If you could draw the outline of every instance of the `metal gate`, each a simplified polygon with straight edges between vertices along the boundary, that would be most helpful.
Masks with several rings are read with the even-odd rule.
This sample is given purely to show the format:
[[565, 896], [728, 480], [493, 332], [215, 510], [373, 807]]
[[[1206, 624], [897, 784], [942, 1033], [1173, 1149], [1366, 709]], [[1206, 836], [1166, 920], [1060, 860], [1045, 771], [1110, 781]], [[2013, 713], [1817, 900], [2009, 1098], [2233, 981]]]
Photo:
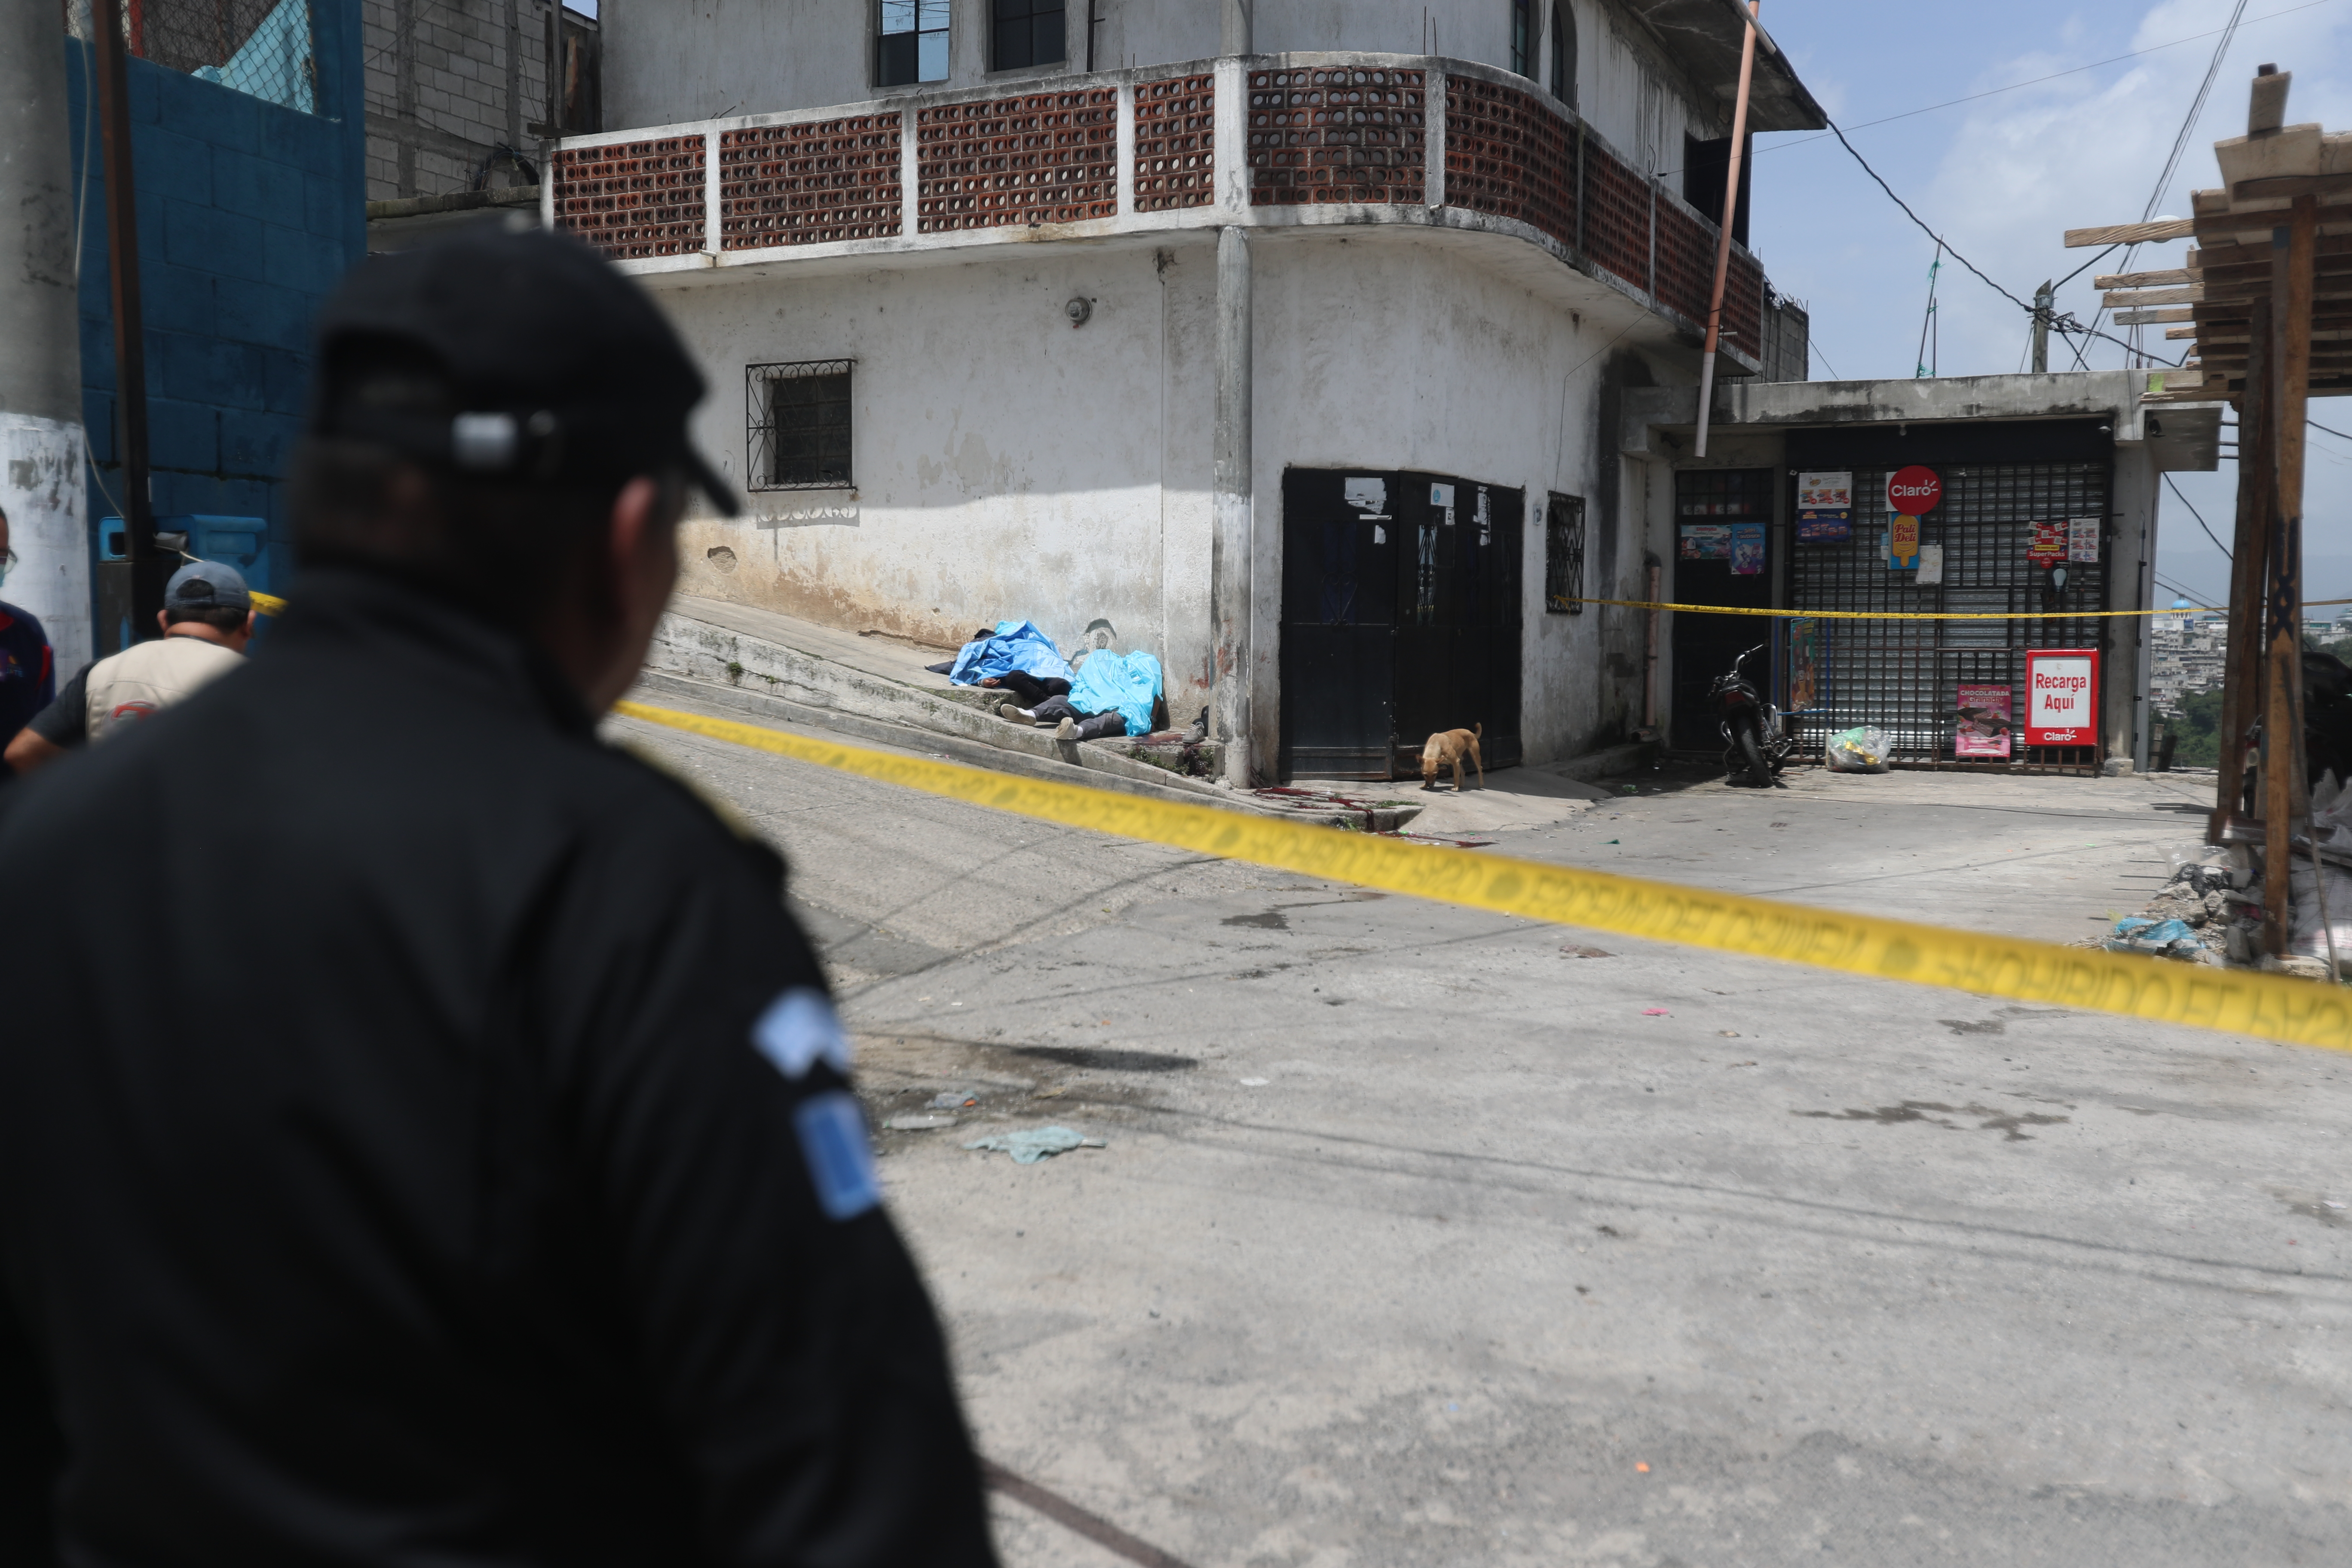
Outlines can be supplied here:
[[[1890, 570], [1882, 545], [1883, 511], [1858, 504], [1851, 539], [1791, 545], [1790, 605], [1794, 609], [1876, 612], [2041, 612], [2032, 619], [1974, 621], [1830, 621], [1812, 623], [1817, 669], [1807, 713], [1794, 720], [1802, 749], [1819, 749], [1832, 731], [1874, 723], [1893, 736], [1895, 761], [1910, 765], [2090, 772], [2100, 762], [2097, 746], [2028, 749], [2022, 746], [2024, 651], [2035, 647], [2104, 647], [2107, 623], [2081, 614], [2108, 608], [2107, 570], [2114, 542], [2110, 467], [2101, 462], [2047, 462], [1942, 466], [1943, 500], [1921, 521], [1921, 543], [1943, 546], [1942, 584], [1920, 587], [1913, 572]], [[1959, 686], [2008, 686], [2014, 728], [2009, 760], [1958, 759], [1953, 752]], [[2047, 565], [2029, 559], [2035, 525], [2088, 516], [2101, 519], [2098, 562], [2066, 562], [2063, 587], [2055, 587]], [[1884, 496], [1887, 469], [1855, 468], [1853, 493], [1857, 501]]]

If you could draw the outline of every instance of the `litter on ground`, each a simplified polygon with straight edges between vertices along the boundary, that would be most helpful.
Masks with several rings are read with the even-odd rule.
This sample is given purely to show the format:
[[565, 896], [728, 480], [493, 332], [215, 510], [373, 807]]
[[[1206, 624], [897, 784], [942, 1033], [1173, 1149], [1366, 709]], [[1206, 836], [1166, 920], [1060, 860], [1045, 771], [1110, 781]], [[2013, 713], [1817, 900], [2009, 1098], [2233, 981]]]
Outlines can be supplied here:
[[1026, 1129], [974, 1141], [962, 1145], [967, 1150], [1007, 1152], [1017, 1164], [1033, 1164], [1045, 1158], [1082, 1147], [1107, 1147], [1106, 1140], [1085, 1137], [1072, 1130], [1058, 1125]]

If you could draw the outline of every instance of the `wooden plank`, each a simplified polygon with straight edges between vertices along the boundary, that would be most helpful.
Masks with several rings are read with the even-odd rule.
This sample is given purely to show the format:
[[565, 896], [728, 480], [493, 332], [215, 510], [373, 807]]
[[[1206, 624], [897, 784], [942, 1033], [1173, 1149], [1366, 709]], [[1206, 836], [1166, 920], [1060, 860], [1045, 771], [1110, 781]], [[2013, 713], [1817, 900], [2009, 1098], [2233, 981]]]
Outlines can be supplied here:
[[2125, 289], [2187, 284], [2200, 280], [2186, 267], [2141, 272], [2094, 276], [2094, 287], [2102, 289]]
[[[2194, 235], [2201, 242], [2207, 239], [2233, 239], [2237, 236], [2250, 233], [2265, 235], [2272, 229], [2285, 226], [2291, 213], [2285, 207], [2242, 212], [2231, 212], [2194, 219]], [[2323, 226], [2352, 226], [2352, 205], [2335, 205], [2321, 208], [2318, 220]]]
[[2194, 221], [2187, 218], [2065, 230], [2064, 244], [2066, 248], [2100, 247], [2122, 244], [2159, 243], [2190, 237], [2197, 230]]
[[2127, 326], [2192, 321], [2196, 319], [2193, 310], [2182, 308], [2120, 311], [2112, 318], [2117, 324]]
[[[2261, 286], [2249, 282], [2218, 285], [2202, 283], [2186, 288], [2110, 292], [2103, 296], [2103, 303], [2109, 309], [2129, 309], [2168, 305], [2210, 305], [2253, 299], [2263, 291]], [[2352, 300], [2352, 273], [2328, 276], [2315, 282], [2315, 299], [2320, 300]]]
[[2110, 309], [2128, 309], [2196, 304], [2206, 300], [2209, 297], [2204, 285], [2193, 285], [2189, 287], [2107, 292], [2103, 296], [2103, 304]]
[[[2242, 265], [2269, 266], [2270, 245], [2266, 238], [2254, 244], [2228, 243], [2192, 248], [2186, 253], [2185, 265], [2191, 271]], [[2352, 254], [2352, 234], [2321, 238], [2316, 247], [2315, 256], [2323, 260], [2329, 258]]]
[[2352, 174], [2319, 174], [2315, 175], [2282, 175], [2240, 181], [2231, 187], [2232, 204], [2305, 197], [2333, 197], [2352, 194]]
[[2278, 256], [2273, 292], [2281, 360], [2273, 380], [2278, 395], [2268, 449], [2277, 454], [2273, 526], [2282, 531], [2266, 552], [2271, 565], [2266, 595], [2269, 620], [2263, 783], [2266, 823], [2275, 827], [2277, 843], [2264, 857], [2264, 936], [2267, 952], [2284, 954], [2291, 933], [2288, 844], [2294, 824], [2306, 815], [2301, 667], [2303, 518], [2307, 388], [2313, 366], [2311, 334], [2317, 196], [2305, 195], [2295, 201], [2288, 247]]
[[2252, 79], [2250, 93], [2247, 134], [2251, 136], [2282, 129], [2293, 72], [2261, 73]]
[[[2266, 550], [2270, 509], [2269, 487], [2275, 467], [2264, 461], [2240, 461], [2229, 604], [2231, 636], [2227, 646], [2239, 651], [2225, 655], [2215, 809], [2209, 823], [2208, 843], [2221, 843], [2243, 809], [2248, 732], [2260, 708], [2261, 662], [2256, 648], [2261, 623], [2261, 563]], [[2248, 456], [2266, 452], [2270, 430], [2266, 373], [2250, 378], [2239, 409], [2241, 453]], [[2269, 301], [2265, 297], [2252, 308], [2258, 351], [2266, 357], [2270, 334]]]

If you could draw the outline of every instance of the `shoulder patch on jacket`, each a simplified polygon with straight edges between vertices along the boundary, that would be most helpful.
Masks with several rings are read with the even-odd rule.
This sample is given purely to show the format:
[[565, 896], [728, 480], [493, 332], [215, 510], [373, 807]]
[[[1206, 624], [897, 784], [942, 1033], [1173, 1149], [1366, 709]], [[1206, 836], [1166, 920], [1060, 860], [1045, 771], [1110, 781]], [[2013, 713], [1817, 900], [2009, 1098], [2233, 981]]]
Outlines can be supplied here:
[[799, 986], [785, 991], [763, 1012], [752, 1026], [751, 1040], [756, 1048], [789, 1079], [800, 1080], [820, 1058], [845, 1077], [850, 1069], [853, 1049], [825, 994], [814, 986]]
[[822, 1208], [830, 1220], [846, 1221], [877, 1205], [881, 1196], [863, 1112], [856, 1098], [845, 1090], [831, 1090], [804, 1099], [793, 1110], [794, 1128]]

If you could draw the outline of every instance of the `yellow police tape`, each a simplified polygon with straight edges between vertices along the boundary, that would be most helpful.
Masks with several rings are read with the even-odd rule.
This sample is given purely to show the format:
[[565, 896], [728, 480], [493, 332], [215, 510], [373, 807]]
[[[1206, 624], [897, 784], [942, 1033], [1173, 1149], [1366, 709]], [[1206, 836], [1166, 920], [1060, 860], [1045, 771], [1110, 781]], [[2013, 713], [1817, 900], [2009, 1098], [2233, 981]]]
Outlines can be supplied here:
[[794, 735], [761, 726], [625, 701], [614, 710], [631, 718], [890, 784], [1060, 824], [1519, 917], [1993, 995], [2258, 1036], [2290, 1043], [2352, 1051], [2352, 989], [2290, 977], [2082, 949], [1847, 913], [1237, 813], [1011, 775]]
[[[2192, 606], [2187, 609], [1997, 612], [1887, 612], [1802, 610], [1590, 598], [1578, 598], [1575, 603], [1711, 615], [1811, 619], [1919, 621], [1991, 620], [2057, 620], [2146, 616], [2167, 614], [2227, 613], [2211, 607]], [[2352, 598], [2305, 602], [2305, 609], [2352, 604]]]
[[266, 616], [276, 616], [281, 615], [287, 607], [287, 602], [284, 598], [255, 590], [249, 590], [249, 595], [254, 609]]

